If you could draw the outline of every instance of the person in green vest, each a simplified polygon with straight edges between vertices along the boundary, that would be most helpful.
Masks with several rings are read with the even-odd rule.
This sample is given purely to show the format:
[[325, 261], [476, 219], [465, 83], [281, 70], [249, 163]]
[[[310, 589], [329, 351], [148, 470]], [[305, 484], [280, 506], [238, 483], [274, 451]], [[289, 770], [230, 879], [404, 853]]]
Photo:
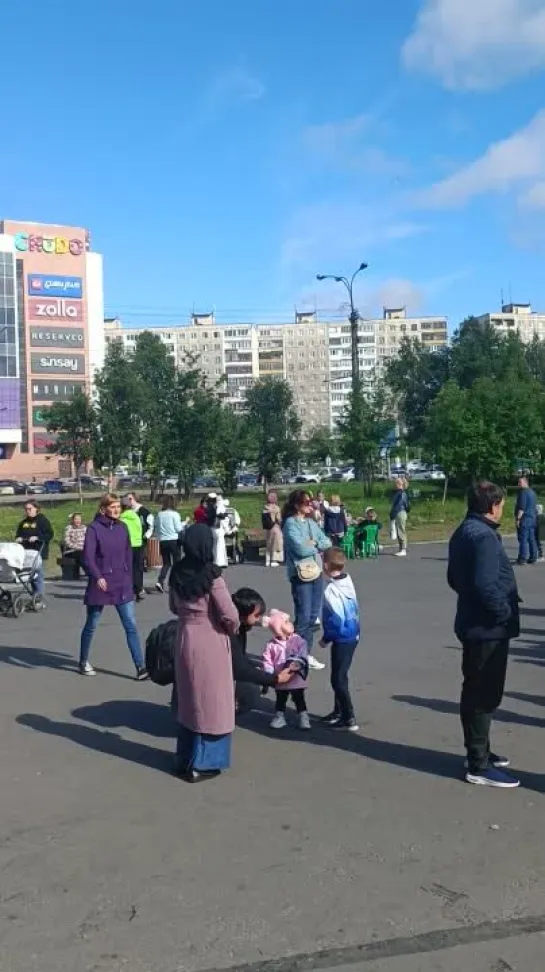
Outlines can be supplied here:
[[143, 535], [142, 522], [136, 511], [131, 509], [126, 498], [122, 500], [123, 509], [120, 518], [128, 530], [132, 554], [133, 590], [137, 601], [143, 600], [145, 596], [143, 582]]

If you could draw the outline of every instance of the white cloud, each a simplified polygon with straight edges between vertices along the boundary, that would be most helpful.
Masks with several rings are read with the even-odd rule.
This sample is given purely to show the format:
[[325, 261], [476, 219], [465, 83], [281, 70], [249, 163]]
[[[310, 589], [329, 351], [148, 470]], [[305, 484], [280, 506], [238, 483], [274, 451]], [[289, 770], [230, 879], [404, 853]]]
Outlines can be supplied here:
[[405, 65], [410, 69], [437, 77], [449, 89], [492, 89], [514, 79], [545, 67], [545, 0], [424, 0], [414, 30], [403, 46], [402, 55]]
[[425, 288], [409, 280], [393, 278], [382, 282], [371, 295], [372, 303], [382, 307], [395, 308], [406, 307], [409, 312], [415, 313], [421, 310], [425, 302]]
[[303, 146], [312, 159], [321, 165], [325, 164], [335, 169], [358, 170], [375, 175], [398, 176], [406, 172], [408, 168], [407, 162], [392, 156], [382, 148], [372, 144], [366, 144], [365, 140], [369, 138], [376, 123], [376, 117], [371, 113], [363, 113], [351, 118], [309, 126], [303, 129], [301, 139]]
[[415, 203], [427, 208], [445, 208], [462, 206], [477, 196], [491, 192], [504, 193], [513, 190], [523, 193], [528, 200], [533, 192], [538, 194], [537, 184], [545, 178], [545, 110], [541, 110], [526, 126], [505, 139], [492, 144], [481, 157], [417, 195]]
[[206, 101], [209, 107], [218, 108], [230, 103], [248, 103], [257, 101], [264, 97], [266, 90], [262, 81], [245, 68], [235, 67], [225, 71], [214, 78], [210, 84], [206, 93]]
[[520, 198], [519, 202], [522, 208], [533, 210], [545, 210], [545, 180], [532, 185]]
[[344, 201], [326, 201], [299, 208], [293, 215], [287, 228], [286, 238], [282, 246], [281, 261], [284, 268], [313, 266], [317, 271], [334, 272], [336, 263], [342, 265], [343, 261], [353, 261], [357, 266], [357, 261], [365, 260], [369, 249], [394, 242], [404, 240], [427, 231], [428, 227], [421, 223], [401, 220], [388, 206], [376, 207], [352, 199]]

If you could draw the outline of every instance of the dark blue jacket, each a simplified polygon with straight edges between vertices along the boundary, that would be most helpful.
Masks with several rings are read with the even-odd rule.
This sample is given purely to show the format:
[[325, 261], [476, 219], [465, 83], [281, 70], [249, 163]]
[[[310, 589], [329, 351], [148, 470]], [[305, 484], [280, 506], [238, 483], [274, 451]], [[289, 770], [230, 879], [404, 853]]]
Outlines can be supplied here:
[[346, 515], [344, 506], [330, 506], [325, 508], [324, 513], [324, 531], [326, 535], [330, 537], [335, 536], [342, 537], [346, 532], [347, 526]]
[[515, 512], [515, 517], [520, 511], [523, 514], [522, 521], [528, 523], [534, 523], [537, 518], [537, 497], [535, 492], [529, 487], [519, 488], [516, 501]]
[[471, 640], [486, 641], [515, 638], [520, 632], [518, 591], [514, 572], [495, 525], [483, 516], [470, 513], [453, 534], [449, 546], [448, 584], [459, 595], [455, 623], [455, 633], [461, 641]]
[[406, 491], [403, 489], [398, 489], [394, 494], [390, 514], [390, 520], [394, 520], [401, 511], [409, 512], [410, 507], [409, 500]]

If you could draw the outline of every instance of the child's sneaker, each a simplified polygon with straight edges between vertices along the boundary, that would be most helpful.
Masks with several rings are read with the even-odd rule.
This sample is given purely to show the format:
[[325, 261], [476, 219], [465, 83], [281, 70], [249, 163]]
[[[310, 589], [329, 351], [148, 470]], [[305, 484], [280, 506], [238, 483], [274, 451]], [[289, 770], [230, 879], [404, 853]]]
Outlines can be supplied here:
[[281, 712], [277, 712], [271, 722], [269, 726], [273, 729], [278, 730], [282, 729], [286, 727], [286, 720], [285, 715]]
[[299, 729], [305, 731], [310, 730], [311, 728], [310, 718], [308, 712], [304, 711], [299, 714]]

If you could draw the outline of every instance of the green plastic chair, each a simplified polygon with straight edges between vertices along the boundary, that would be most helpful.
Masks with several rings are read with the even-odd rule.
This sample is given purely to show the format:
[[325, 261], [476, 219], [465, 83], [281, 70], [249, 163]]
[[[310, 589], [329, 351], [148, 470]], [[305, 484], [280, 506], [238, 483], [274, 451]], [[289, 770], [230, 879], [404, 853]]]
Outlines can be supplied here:
[[348, 559], [355, 559], [356, 552], [355, 537], [356, 532], [354, 526], [349, 526], [344, 536], [340, 541], [340, 548]]
[[363, 545], [363, 554], [364, 558], [379, 557], [379, 547], [378, 536], [379, 530], [378, 526], [372, 524], [366, 527], [365, 538]]

